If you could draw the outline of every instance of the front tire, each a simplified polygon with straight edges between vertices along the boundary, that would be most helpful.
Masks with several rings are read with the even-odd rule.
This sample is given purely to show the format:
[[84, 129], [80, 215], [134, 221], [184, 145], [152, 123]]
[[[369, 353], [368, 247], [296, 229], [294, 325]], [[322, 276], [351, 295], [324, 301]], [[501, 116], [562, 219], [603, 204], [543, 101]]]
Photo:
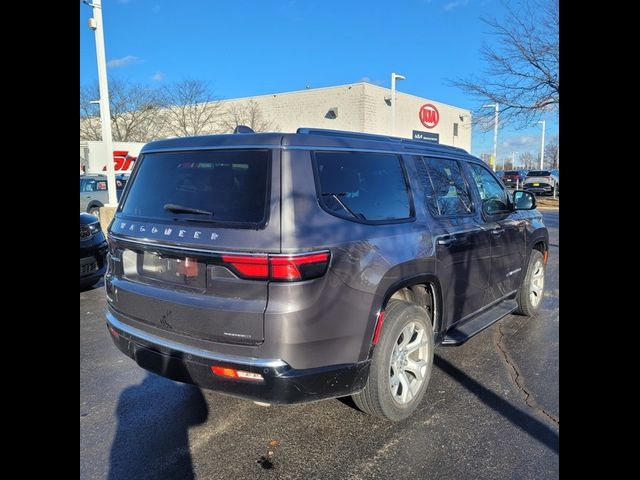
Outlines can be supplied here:
[[434, 341], [433, 327], [428, 312], [423, 308], [409, 302], [393, 299], [387, 305], [379, 341], [374, 351], [367, 381], [364, 390], [352, 396], [355, 403], [363, 412], [392, 421], [399, 421], [405, 419], [416, 409], [424, 395], [431, 373], [433, 363]]
[[533, 250], [531, 253], [525, 277], [516, 296], [518, 307], [515, 313], [522, 315], [531, 316], [535, 315], [539, 311], [544, 292], [545, 269], [544, 256], [539, 250]]

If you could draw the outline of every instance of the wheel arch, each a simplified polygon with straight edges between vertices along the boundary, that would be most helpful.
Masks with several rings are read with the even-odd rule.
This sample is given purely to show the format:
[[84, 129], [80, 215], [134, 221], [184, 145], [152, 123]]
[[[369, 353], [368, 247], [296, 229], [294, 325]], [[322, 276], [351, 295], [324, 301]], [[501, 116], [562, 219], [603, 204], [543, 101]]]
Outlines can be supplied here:
[[100, 207], [98, 208], [105, 206], [100, 201], [96, 200], [93, 200], [89, 202], [87, 206], [87, 212], [90, 212], [91, 209], [95, 207]]
[[433, 305], [432, 312], [432, 320], [436, 339], [442, 328], [442, 310], [443, 300], [441, 284], [436, 275], [432, 273], [409, 275], [386, 286], [382, 286], [382, 282], [376, 295], [369, 316], [369, 323], [365, 335], [361, 354], [361, 358], [370, 359], [375, 347], [372, 342], [376, 327], [379, 312], [383, 312], [389, 301], [399, 292], [410, 287], [421, 286], [426, 287], [428, 295], [429, 293]]

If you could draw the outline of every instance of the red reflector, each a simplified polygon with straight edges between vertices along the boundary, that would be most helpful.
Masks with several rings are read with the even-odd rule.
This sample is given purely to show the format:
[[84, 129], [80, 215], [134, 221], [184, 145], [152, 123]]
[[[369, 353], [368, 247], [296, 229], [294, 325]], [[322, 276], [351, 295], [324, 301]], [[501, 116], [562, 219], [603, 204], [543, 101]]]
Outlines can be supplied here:
[[271, 275], [272, 279], [285, 280], [302, 280], [302, 275], [298, 267], [298, 266], [318, 263], [327, 263], [329, 256], [329, 252], [321, 252], [308, 255], [284, 257], [271, 256], [269, 259], [271, 266]]
[[373, 339], [371, 344], [376, 345], [378, 342], [380, 333], [384, 319], [385, 315], [385, 311], [381, 311], [378, 315], [378, 317], [376, 326]]
[[548, 250], [545, 250], [543, 258], [544, 263], [546, 266], [548, 259]]
[[268, 279], [269, 269], [268, 261], [266, 256], [252, 256], [230, 255], [223, 255], [221, 260], [233, 267], [236, 272], [242, 276], [253, 279]]
[[264, 379], [262, 375], [256, 373], [217, 366], [211, 366], [212, 372], [216, 375], [229, 378], [235, 378], [247, 380], [258, 380], [260, 381]]
[[119, 334], [113, 327], [109, 326], [109, 330], [112, 335], [116, 338], [119, 338]]
[[212, 366], [211, 369], [213, 373], [219, 376], [227, 377], [232, 378], [237, 378], [237, 372], [235, 369], [216, 366]]

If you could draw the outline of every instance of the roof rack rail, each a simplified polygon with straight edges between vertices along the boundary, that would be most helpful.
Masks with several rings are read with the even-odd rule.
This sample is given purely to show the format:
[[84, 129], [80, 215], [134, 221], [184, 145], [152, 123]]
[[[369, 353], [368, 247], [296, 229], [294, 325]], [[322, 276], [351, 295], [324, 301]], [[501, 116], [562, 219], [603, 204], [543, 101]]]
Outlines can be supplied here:
[[296, 132], [298, 134], [321, 135], [344, 137], [353, 138], [358, 138], [367, 140], [390, 141], [401, 142], [403, 139], [399, 137], [394, 137], [390, 136], [357, 132], [338, 130], [327, 129], [309, 128], [302, 127], [304, 128], [298, 128]]
[[296, 132], [297, 134], [320, 135], [378, 141], [387, 141], [400, 143], [404, 149], [414, 147], [420, 149], [430, 148], [456, 150], [466, 152], [463, 148], [458, 147], [407, 138], [375, 134], [337, 130], [312, 128], [298, 128]]

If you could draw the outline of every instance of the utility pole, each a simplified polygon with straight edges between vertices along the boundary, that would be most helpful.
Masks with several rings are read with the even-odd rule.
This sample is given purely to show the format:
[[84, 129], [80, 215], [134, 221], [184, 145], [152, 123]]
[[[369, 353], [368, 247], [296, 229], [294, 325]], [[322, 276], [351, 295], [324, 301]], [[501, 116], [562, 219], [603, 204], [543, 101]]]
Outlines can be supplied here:
[[546, 121], [542, 120], [537, 122], [542, 124], [541, 146], [540, 155], [540, 170], [544, 170], [544, 143], [545, 133]]
[[92, 7], [93, 11], [93, 17], [89, 19], [89, 26], [95, 33], [98, 75], [100, 99], [99, 98], [102, 137], [103, 144], [106, 151], [106, 163], [107, 181], [109, 206], [116, 207], [117, 201], [112, 142], [108, 87], [104, 38], [104, 30], [103, 25], [101, 0], [94, 0], [91, 4], [86, 0], [83, 2]]

